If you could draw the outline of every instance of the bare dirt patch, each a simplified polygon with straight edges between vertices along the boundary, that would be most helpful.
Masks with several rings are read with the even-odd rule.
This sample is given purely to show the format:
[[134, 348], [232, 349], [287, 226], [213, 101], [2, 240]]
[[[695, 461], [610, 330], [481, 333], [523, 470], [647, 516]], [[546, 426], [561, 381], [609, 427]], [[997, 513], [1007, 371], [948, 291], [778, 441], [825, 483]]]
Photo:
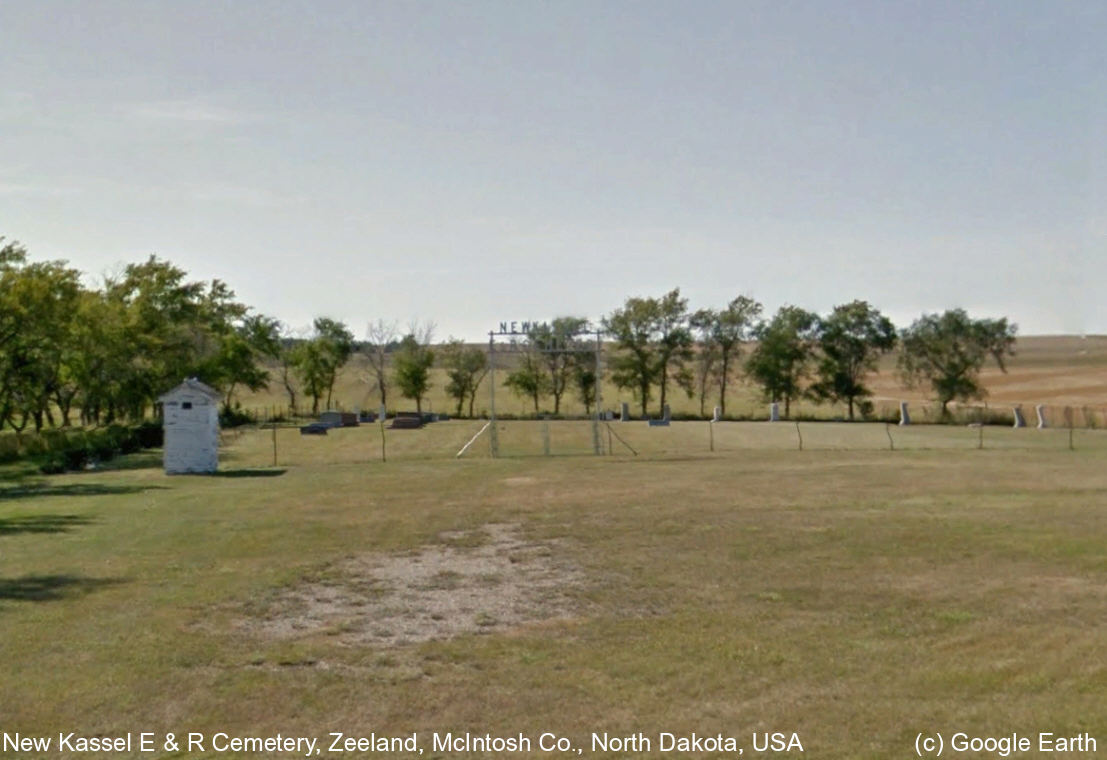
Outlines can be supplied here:
[[329, 566], [317, 577], [278, 594], [260, 615], [247, 624], [273, 637], [288, 638], [324, 633], [351, 644], [399, 645], [473, 634], [497, 632], [525, 624], [575, 615], [581, 606], [572, 593], [583, 585], [583, 573], [565, 557], [559, 540], [532, 542], [523, 537], [518, 524], [488, 524], [478, 530], [441, 533], [439, 543], [401, 555], [363, 555]]

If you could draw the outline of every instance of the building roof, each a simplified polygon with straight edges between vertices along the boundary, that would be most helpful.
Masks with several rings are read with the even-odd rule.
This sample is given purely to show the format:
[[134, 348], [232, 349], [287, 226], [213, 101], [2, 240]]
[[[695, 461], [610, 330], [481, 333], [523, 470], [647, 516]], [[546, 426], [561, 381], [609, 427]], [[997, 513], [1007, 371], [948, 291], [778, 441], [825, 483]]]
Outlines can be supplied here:
[[157, 401], [161, 403], [183, 391], [189, 391], [198, 392], [206, 395], [213, 400], [218, 400], [222, 397], [220, 393], [211, 387], [194, 377], [184, 379], [182, 383], [158, 397]]

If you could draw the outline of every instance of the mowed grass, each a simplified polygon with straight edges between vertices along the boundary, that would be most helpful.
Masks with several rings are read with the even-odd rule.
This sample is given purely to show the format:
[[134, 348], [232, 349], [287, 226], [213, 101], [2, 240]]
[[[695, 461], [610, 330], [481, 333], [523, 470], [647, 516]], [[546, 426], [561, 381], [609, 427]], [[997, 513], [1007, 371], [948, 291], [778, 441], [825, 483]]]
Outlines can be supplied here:
[[[132, 468], [46, 478], [8, 469], [0, 486], [0, 713], [6, 732], [116, 734], [131, 731], [224, 731], [248, 735], [457, 731], [568, 735], [588, 752], [590, 732], [734, 734], [747, 749], [752, 731], [798, 731], [809, 756], [838, 758], [906, 756], [920, 731], [1089, 733], [1107, 739], [1107, 471], [1101, 435], [1086, 430], [1069, 452], [1066, 431], [985, 431], [996, 447], [975, 450], [977, 430], [951, 427], [888, 431], [903, 445], [890, 452], [884, 425], [801, 425], [806, 450], [797, 451], [794, 425], [716, 425], [716, 452], [710, 452], [706, 422], [651, 429], [640, 423], [611, 426], [641, 453], [593, 457], [588, 423], [550, 423], [552, 457], [543, 457], [541, 423], [507, 423], [500, 434], [506, 458], [490, 459], [483, 438], [463, 460], [451, 457], [480, 425], [453, 421], [388, 435], [390, 462], [379, 462], [379, 428], [366, 426], [312, 439], [279, 430], [277, 469], [271, 468], [271, 432], [249, 431], [227, 443], [221, 477], [165, 477], [148, 454], [122, 462]], [[491, 523], [509, 523], [580, 571], [575, 614], [507, 629], [400, 647], [352, 645], [333, 629], [277, 638], [248, 623], [252, 616], [270, 613], [284, 590], [332, 576], [346, 558], [407, 553]]]

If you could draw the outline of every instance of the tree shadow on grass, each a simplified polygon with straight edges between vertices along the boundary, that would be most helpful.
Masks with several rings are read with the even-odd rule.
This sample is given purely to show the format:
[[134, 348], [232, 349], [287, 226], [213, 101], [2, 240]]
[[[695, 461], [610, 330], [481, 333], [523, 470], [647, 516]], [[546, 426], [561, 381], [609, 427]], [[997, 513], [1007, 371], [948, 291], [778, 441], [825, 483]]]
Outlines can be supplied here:
[[93, 520], [86, 516], [67, 514], [42, 514], [7, 517], [0, 517], [0, 536], [23, 533], [56, 533], [67, 532], [72, 528], [90, 524]]
[[120, 456], [100, 464], [97, 471], [120, 471], [144, 469], [157, 469], [163, 467], [163, 457], [160, 449], [156, 450], [144, 451]]
[[9, 601], [28, 601], [32, 602], [57, 601], [84, 595], [96, 590], [124, 582], [121, 578], [93, 578], [64, 574], [58, 575], [46, 575], [26, 576], [19, 578], [0, 578], [0, 602]]
[[22, 483], [40, 474], [38, 468], [29, 462], [23, 461], [0, 466], [0, 483]]
[[240, 469], [219, 470], [211, 474], [217, 477], [232, 478], [267, 477], [276, 477], [285, 474], [288, 470], [285, 468], [238, 468]]
[[149, 490], [165, 490], [166, 486], [146, 485], [118, 485], [98, 483], [82, 483], [52, 484], [45, 482], [26, 482], [17, 486], [0, 488], [0, 501], [50, 496], [77, 496], [120, 495], [137, 493]]

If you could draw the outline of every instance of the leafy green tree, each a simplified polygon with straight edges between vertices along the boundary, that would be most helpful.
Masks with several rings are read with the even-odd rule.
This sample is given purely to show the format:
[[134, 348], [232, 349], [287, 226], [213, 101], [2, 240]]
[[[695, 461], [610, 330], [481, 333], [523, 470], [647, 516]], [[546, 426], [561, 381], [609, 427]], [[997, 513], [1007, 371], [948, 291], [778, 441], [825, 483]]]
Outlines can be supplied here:
[[432, 335], [433, 327], [428, 325], [424, 328], [418, 329], [413, 328], [401, 341], [392, 361], [394, 382], [403, 397], [416, 401], [418, 414], [422, 413], [422, 401], [430, 387], [430, 370], [434, 363], [435, 355], [429, 344]]
[[1005, 373], [1005, 358], [1014, 354], [1017, 326], [1005, 319], [972, 319], [963, 309], [953, 309], [940, 314], [925, 314], [901, 333], [901, 348], [898, 364], [902, 380], [911, 388], [927, 383], [941, 404], [943, 417], [948, 416], [948, 402], [955, 400], [965, 401], [984, 397], [986, 392], [979, 382], [979, 373], [990, 356]]
[[267, 360], [278, 358], [282, 348], [279, 335], [280, 325], [277, 320], [258, 314], [244, 316], [235, 323], [223, 326], [219, 330], [215, 351], [206, 361], [206, 371], [202, 373], [211, 385], [222, 390], [224, 397], [223, 403], [225, 408], [230, 409], [235, 390], [240, 384], [254, 392], [268, 385], [270, 376], [263, 363]]
[[742, 343], [751, 339], [754, 326], [762, 311], [762, 305], [748, 296], [739, 296], [731, 301], [724, 310], [703, 309], [692, 315], [691, 324], [699, 333], [701, 351], [698, 381], [700, 385], [701, 415], [705, 414], [704, 401], [707, 383], [713, 378], [718, 387], [720, 411], [725, 415], [727, 387], [734, 374], [741, 352]]
[[66, 352], [70, 344], [73, 323], [81, 294], [80, 273], [60, 261], [27, 263], [25, 249], [14, 242], [0, 247], [0, 425], [7, 423], [19, 432], [33, 422], [37, 431], [47, 423], [54, 424], [51, 407], [55, 392], [68, 382], [65, 364]]
[[206, 305], [217, 308], [218, 298], [224, 294], [217, 284], [209, 294], [202, 282], [187, 282], [185, 271], [151, 255], [144, 263], [128, 265], [120, 277], [109, 279], [105, 284], [105, 295], [112, 308], [119, 311], [122, 318], [122, 339], [131, 347], [125, 363], [115, 369], [119, 372], [116, 391], [107, 403], [107, 422], [112, 421], [117, 414], [134, 419], [142, 418], [146, 410], [163, 391], [198, 371], [198, 357], [214, 347], [205, 328], [211, 323], [203, 312]]
[[218, 278], [207, 283], [188, 281], [185, 271], [152, 255], [144, 263], [128, 265], [120, 277], [108, 280], [103, 293], [109, 308], [121, 315], [121, 338], [130, 348], [130, 357], [115, 369], [120, 382], [106, 402], [109, 421], [118, 412], [133, 418], [142, 417], [146, 408], [166, 389], [188, 376], [197, 376], [223, 393], [223, 404], [229, 407], [238, 385], [257, 390], [268, 384], [268, 373], [261, 364], [279, 353], [278, 326], [274, 319], [252, 313], [250, 308], [237, 300], [234, 291]]
[[466, 345], [461, 339], [451, 339], [442, 350], [442, 365], [445, 369], [448, 380], [445, 392], [456, 401], [456, 416], [461, 416], [464, 402], [468, 400], [469, 417], [473, 417], [476, 391], [488, 371], [487, 353], [479, 347]]
[[534, 348], [529, 346], [521, 354], [516, 368], [509, 373], [504, 384], [517, 395], [524, 398], [530, 398], [533, 402], [535, 415], [539, 413], [540, 400], [549, 393], [550, 380], [545, 370], [541, 356]]
[[[93, 424], [103, 419], [114, 419], [116, 409], [122, 407], [123, 383], [132, 371], [134, 348], [129, 339], [125, 312], [119, 304], [108, 299], [102, 291], [86, 291], [78, 304], [71, 335], [70, 352], [66, 360], [66, 365], [77, 391], [74, 401], [80, 408], [80, 420], [83, 425]], [[59, 402], [59, 407], [67, 414], [64, 403]]]
[[709, 389], [713, 389], [720, 370], [720, 351], [716, 344], [701, 340], [694, 359], [694, 375], [695, 391], [699, 400], [699, 410], [701, 418], [706, 416], [706, 401]]
[[603, 327], [612, 337], [618, 351], [609, 360], [612, 380], [619, 388], [630, 390], [641, 405], [642, 415], [646, 417], [648, 405], [652, 397], [651, 390], [659, 372], [654, 341], [656, 324], [659, 318], [659, 305], [657, 299], [632, 297], [627, 299], [622, 308], [615, 311], [603, 319]]
[[14, 241], [5, 243], [5, 238], [0, 236], [0, 307], [0, 350], [5, 350], [18, 336], [27, 317], [26, 308], [18, 297], [17, 288], [22, 269], [26, 262], [27, 255], [25, 247]]
[[333, 391], [339, 371], [348, 361], [354, 350], [354, 336], [344, 323], [325, 317], [314, 319], [314, 326], [316, 333], [316, 340], [320, 342], [325, 361], [325, 385], [327, 392], [327, 407], [331, 408]]
[[618, 352], [611, 358], [612, 378], [618, 387], [630, 390], [641, 404], [642, 414], [646, 415], [654, 384], [659, 385], [659, 406], [662, 410], [666, 402], [669, 381], [673, 380], [691, 396], [693, 380], [688, 364], [693, 355], [693, 339], [688, 323], [687, 300], [680, 297], [678, 288], [659, 298], [629, 298], [621, 309], [614, 311], [603, 320], [604, 329], [613, 337]]
[[101, 369], [110, 363], [119, 346], [113, 343], [111, 332], [112, 318], [99, 293], [81, 289], [72, 305], [73, 311], [65, 324], [65, 332], [57, 346], [58, 367], [52, 391], [53, 399], [61, 418], [61, 425], [66, 428], [72, 423], [71, 416], [75, 405], [80, 405], [82, 422], [86, 419], [85, 410], [92, 405], [95, 392], [109, 379]]
[[578, 399], [585, 408], [586, 415], [591, 415], [596, 399], [596, 366], [595, 353], [577, 352], [572, 355], [571, 385], [575, 391]]
[[554, 401], [553, 414], [559, 414], [562, 397], [570, 386], [573, 374], [575, 349], [588, 350], [580, 345], [579, 335], [587, 328], [587, 319], [574, 317], [557, 317], [549, 323], [541, 323], [529, 329], [527, 338], [529, 347], [535, 354], [535, 363], [543, 366], [548, 377], [545, 383], [530, 383], [535, 387], [542, 385]]
[[298, 340], [288, 327], [282, 324], [280, 328], [279, 340], [280, 348], [277, 358], [277, 370], [279, 379], [289, 397], [289, 416], [295, 416], [297, 412], [297, 397], [298, 391], [297, 376]]
[[817, 319], [816, 315], [794, 306], [782, 306], [770, 321], [759, 324], [753, 332], [758, 342], [747, 360], [746, 370], [751, 379], [761, 386], [765, 399], [774, 402], [784, 401], [785, 406], [785, 417], [790, 416], [790, 403], [802, 394], [802, 383], [807, 374], [814, 338], [814, 329]]
[[354, 345], [353, 336], [344, 323], [325, 317], [315, 318], [313, 325], [314, 332], [310, 338], [299, 343], [292, 349], [289, 358], [303, 391], [313, 399], [312, 414], [319, 413], [319, 403], [325, 395], [327, 409], [331, 406], [333, 389], [338, 373], [351, 356]]
[[897, 338], [896, 329], [890, 320], [864, 301], [856, 300], [847, 304], [836, 306], [830, 315], [818, 321], [816, 329], [819, 354], [817, 362], [817, 380], [810, 388], [811, 393], [816, 399], [847, 403], [849, 420], [854, 420], [854, 409], [856, 401], [871, 396], [871, 390], [864, 384], [865, 376], [876, 370], [878, 357], [895, 347]]
[[321, 342], [316, 339], [309, 339], [297, 343], [290, 349], [289, 358], [297, 381], [304, 393], [312, 398], [312, 414], [316, 415], [319, 411], [319, 403], [326, 391], [328, 376], [328, 358]]
[[693, 375], [688, 365], [693, 358], [694, 340], [689, 324], [689, 317], [686, 299], [680, 297], [678, 289], [674, 289], [661, 298], [658, 303], [658, 318], [656, 323], [657, 343], [657, 374], [659, 386], [659, 412], [664, 409], [667, 399], [667, 390], [670, 379], [686, 392], [690, 399], [693, 394]]

